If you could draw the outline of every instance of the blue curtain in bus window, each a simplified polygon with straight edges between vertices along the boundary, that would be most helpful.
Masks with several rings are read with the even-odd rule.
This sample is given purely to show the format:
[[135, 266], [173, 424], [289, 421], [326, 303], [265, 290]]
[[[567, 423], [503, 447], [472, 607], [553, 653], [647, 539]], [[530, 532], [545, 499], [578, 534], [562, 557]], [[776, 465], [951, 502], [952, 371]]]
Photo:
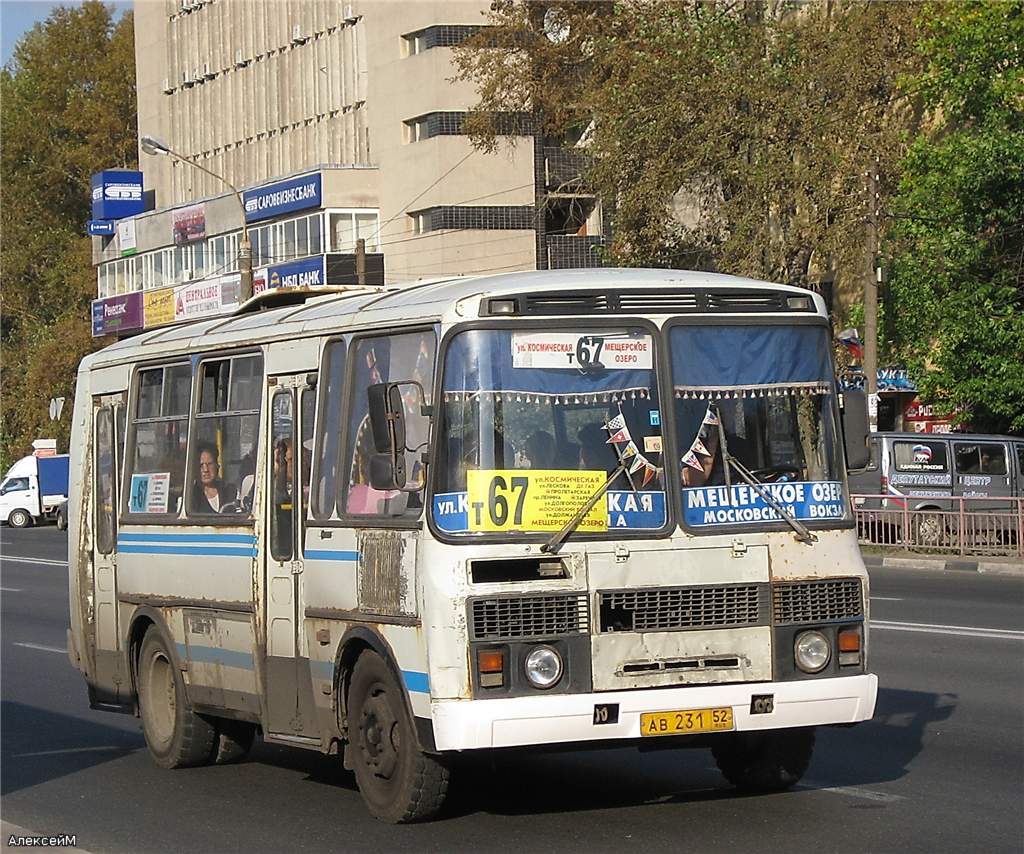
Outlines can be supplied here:
[[450, 342], [446, 353], [443, 391], [448, 392], [500, 391], [544, 395], [572, 394], [577, 395], [611, 393], [652, 388], [653, 378], [651, 370], [612, 369], [586, 372], [576, 369], [528, 368], [513, 368], [512, 332], [503, 330], [475, 330], [460, 334]]
[[718, 326], [698, 327], [673, 327], [670, 338], [673, 381], [677, 395], [690, 396], [690, 392], [716, 392], [765, 394], [788, 393], [797, 388], [812, 393], [827, 393], [830, 388], [828, 333], [824, 328], [815, 326]]

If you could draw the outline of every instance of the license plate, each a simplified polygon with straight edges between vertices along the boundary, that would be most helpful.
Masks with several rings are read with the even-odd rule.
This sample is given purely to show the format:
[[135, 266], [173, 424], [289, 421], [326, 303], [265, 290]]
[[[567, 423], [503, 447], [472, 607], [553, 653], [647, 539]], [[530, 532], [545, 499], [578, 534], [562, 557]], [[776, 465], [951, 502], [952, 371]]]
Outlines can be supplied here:
[[641, 713], [641, 736], [658, 736], [734, 730], [733, 712], [731, 707], [645, 713]]

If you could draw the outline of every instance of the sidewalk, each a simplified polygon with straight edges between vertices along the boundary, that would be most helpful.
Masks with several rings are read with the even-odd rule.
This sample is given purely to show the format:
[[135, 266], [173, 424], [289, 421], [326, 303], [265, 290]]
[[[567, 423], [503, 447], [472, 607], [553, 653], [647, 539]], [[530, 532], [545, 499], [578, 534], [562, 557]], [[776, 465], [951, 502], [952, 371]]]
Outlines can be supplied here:
[[861, 552], [866, 568], [888, 567], [919, 568], [923, 566], [929, 569], [1015, 575], [1024, 575], [1024, 560], [1013, 557], [942, 555], [918, 554], [900, 549], [867, 553]]

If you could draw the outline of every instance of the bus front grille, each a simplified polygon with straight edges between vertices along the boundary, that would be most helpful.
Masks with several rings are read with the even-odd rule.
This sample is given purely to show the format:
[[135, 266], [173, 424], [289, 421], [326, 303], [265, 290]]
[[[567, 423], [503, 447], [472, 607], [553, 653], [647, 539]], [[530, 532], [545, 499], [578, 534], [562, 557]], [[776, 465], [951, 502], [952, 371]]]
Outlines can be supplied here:
[[776, 583], [773, 587], [773, 616], [775, 624], [802, 624], [836, 620], [860, 618], [864, 615], [860, 579], [824, 579], [815, 581]]
[[470, 600], [470, 623], [471, 639], [475, 641], [489, 641], [551, 637], [586, 633], [589, 629], [589, 615], [586, 594], [571, 593], [564, 594], [490, 597]]
[[748, 627], [768, 624], [768, 585], [763, 583], [749, 584], [696, 586], [675, 588], [657, 588], [634, 590], [604, 591], [599, 592], [600, 632], [640, 632]]

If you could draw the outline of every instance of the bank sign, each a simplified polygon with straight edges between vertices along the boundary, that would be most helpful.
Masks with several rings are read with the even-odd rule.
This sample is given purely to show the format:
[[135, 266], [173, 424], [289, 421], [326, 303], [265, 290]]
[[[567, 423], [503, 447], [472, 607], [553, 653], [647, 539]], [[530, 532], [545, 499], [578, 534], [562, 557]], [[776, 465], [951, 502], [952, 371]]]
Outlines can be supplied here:
[[92, 336], [96, 337], [136, 330], [143, 328], [143, 295], [140, 291], [92, 301]]
[[269, 267], [255, 276], [253, 290], [255, 295], [267, 289], [320, 287], [326, 284], [324, 256], [316, 256], [309, 258]]
[[321, 173], [302, 176], [244, 192], [244, 203], [246, 222], [253, 222], [276, 217], [284, 214], [321, 206]]
[[143, 188], [143, 173], [139, 171], [121, 170], [107, 170], [93, 175], [91, 183], [92, 193], [92, 220], [116, 220], [142, 213], [144, 209]]
[[[778, 511], [767, 502], [759, 490], [745, 484], [741, 485], [733, 484], [730, 493], [726, 486], [703, 487], [683, 489], [684, 519], [688, 527], [729, 526], [754, 526], [781, 521]], [[801, 521], [844, 518], [846, 505], [842, 484], [838, 482], [788, 482], [761, 484], [762, 488], [790, 515]]]

